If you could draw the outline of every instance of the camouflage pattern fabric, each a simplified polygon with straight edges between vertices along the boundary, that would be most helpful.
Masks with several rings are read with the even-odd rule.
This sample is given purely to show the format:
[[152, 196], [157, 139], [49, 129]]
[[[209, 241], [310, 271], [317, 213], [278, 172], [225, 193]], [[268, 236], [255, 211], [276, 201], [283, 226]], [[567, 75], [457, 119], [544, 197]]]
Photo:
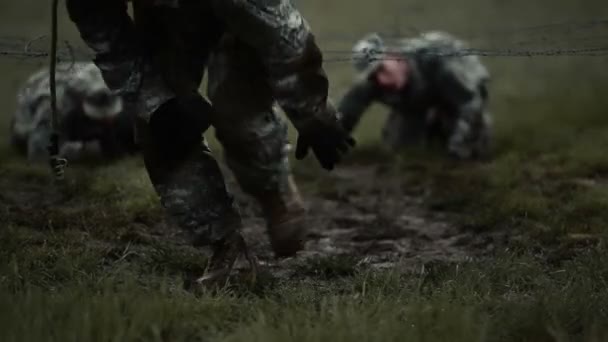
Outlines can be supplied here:
[[[163, 205], [176, 223], [191, 233], [198, 244], [214, 244], [241, 228], [240, 214], [225, 186], [224, 179], [201, 134], [212, 124], [224, 148], [227, 161], [245, 191], [259, 198], [267, 193], [282, 193], [287, 185], [289, 170], [287, 159], [288, 148], [286, 127], [272, 107], [279, 104], [297, 128], [305, 126], [310, 119], [336, 120], [327, 109], [328, 80], [322, 68], [322, 57], [306, 22], [288, 0], [219, 0], [133, 1], [134, 20], [127, 13], [127, 3], [123, 0], [67, 0], [68, 11], [84, 40], [97, 54], [95, 61], [111, 89], [124, 97], [141, 115], [140, 127], [147, 170]], [[209, 94], [213, 107], [197, 92], [207, 64], [209, 69]]]
[[[210, 59], [209, 71], [208, 94], [215, 109], [211, 119], [217, 137], [224, 147], [225, 160], [235, 175], [241, 187], [247, 192], [257, 197], [263, 197], [266, 193], [285, 189], [290, 171], [288, 156], [290, 148], [287, 134], [288, 126], [277, 112], [272, 89], [260, 59], [253, 49], [231, 35], [226, 35], [222, 40]], [[236, 101], [233, 94], [244, 94]]]
[[[93, 63], [80, 62], [71, 64], [67, 63], [58, 65], [56, 74], [58, 115], [60, 146], [60, 154], [72, 160], [78, 159], [89, 153], [101, 153], [103, 157], [113, 158], [136, 150], [133, 132], [133, 120], [123, 110], [123, 103], [121, 98], [112, 94], [106, 85], [99, 70]], [[50, 75], [48, 69], [43, 69], [31, 76], [20, 89], [17, 96], [17, 108], [12, 118], [10, 129], [11, 144], [32, 161], [45, 161], [48, 156], [47, 149], [51, 132]]]
[[[489, 151], [492, 123], [488, 108], [488, 94], [487, 85], [490, 78], [489, 73], [477, 56], [467, 54], [467, 45], [462, 41], [444, 32], [430, 31], [413, 38], [400, 40], [395, 46], [387, 47], [377, 34], [370, 34], [356, 44], [353, 53], [354, 66], [359, 73], [354, 84], [344, 95], [338, 107], [343, 116], [343, 125], [350, 130], [354, 130], [365, 110], [375, 101], [391, 107], [391, 112], [383, 130], [383, 139], [393, 149], [428, 141], [432, 137], [438, 137], [450, 154], [461, 159], [485, 156]], [[397, 91], [387, 90], [380, 87], [372, 77], [384, 58], [396, 58], [403, 58], [408, 64], [409, 73], [408, 83], [404, 89]]]

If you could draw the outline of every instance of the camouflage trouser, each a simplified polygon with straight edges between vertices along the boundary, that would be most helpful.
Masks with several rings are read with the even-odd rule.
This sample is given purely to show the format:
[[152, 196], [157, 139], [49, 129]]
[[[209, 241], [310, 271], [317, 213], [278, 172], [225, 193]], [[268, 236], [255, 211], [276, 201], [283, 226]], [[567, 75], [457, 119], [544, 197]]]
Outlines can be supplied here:
[[[150, 32], [148, 49], [141, 49], [141, 42], [127, 13], [124, 0], [67, 0], [68, 10], [85, 41], [97, 53], [96, 64], [100, 67], [109, 88], [127, 94], [127, 101], [133, 101], [141, 117], [138, 133], [142, 146], [147, 171], [167, 213], [180, 227], [191, 233], [198, 244], [216, 243], [241, 227], [241, 217], [226, 187], [224, 178], [202, 135], [211, 123], [216, 129], [218, 137], [224, 146], [228, 164], [245, 190], [259, 198], [269, 192], [280, 192], [287, 181], [286, 127], [273, 111], [271, 97], [259, 61], [250, 54], [244, 53], [244, 46], [221, 43], [209, 67], [211, 85], [210, 96], [214, 107], [201, 97], [197, 90], [213, 38], [208, 37], [205, 30], [197, 28], [197, 16], [204, 17], [205, 11], [195, 9], [206, 2], [189, 1], [177, 10], [161, 7], [134, 11], [142, 32]], [[145, 56], [147, 50], [153, 56]], [[188, 39], [181, 43], [178, 38]]]
[[[384, 143], [390, 148], [394, 150], [410, 146], [429, 145], [435, 143], [447, 149], [449, 144], [450, 138], [455, 134], [460, 134], [459, 129], [459, 123], [454, 116], [431, 110], [424, 114], [403, 113], [398, 111], [392, 111], [389, 115], [382, 132]], [[469, 131], [465, 134], [464, 146], [472, 157], [484, 157], [488, 152], [491, 136], [491, 122], [489, 113], [485, 112], [480, 115], [478, 120], [471, 126]]]
[[208, 120], [211, 115], [212, 108], [202, 97], [194, 95], [190, 99], [180, 98], [169, 100], [151, 115], [149, 122], [141, 120], [138, 131], [143, 149], [145, 165], [152, 183], [171, 219], [183, 229], [190, 233], [195, 245], [205, 245], [218, 241], [241, 227], [241, 219], [238, 210], [226, 188], [220, 168], [203, 139], [202, 134], [208, 126]]
[[414, 115], [402, 113], [398, 111], [391, 111], [386, 121], [382, 131], [382, 137], [385, 144], [391, 149], [396, 150], [400, 148], [412, 146], [421, 144], [425, 142], [427, 130], [427, 124], [425, 115], [419, 114]]
[[30, 162], [44, 162], [48, 161], [48, 147], [52, 131], [48, 121], [39, 123], [32, 127], [25, 130], [18, 128], [16, 117], [19, 116], [24, 116], [33, 117], [21, 108], [19, 108], [11, 121], [10, 128], [10, 145], [18, 151], [21, 155], [26, 156]]
[[287, 186], [289, 176], [287, 125], [273, 109], [273, 98], [262, 67], [248, 47], [226, 36], [212, 55], [209, 65], [209, 80], [208, 93], [213, 105], [209, 105], [199, 94], [193, 94], [189, 100], [182, 97], [168, 102], [152, 115], [149, 123], [144, 129], [144, 155], [148, 172], [165, 208], [181, 227], [193, 233], [196, 244], [203, 245], [215, 243], [242, 226], [238, 209], [225, 186], [225, 181], [218, 165], [201, 135], [211, 124], [215, 129], [216, 136], [223, 146], [226, 162], [244, 191], [259, 200], [270, 194], [282, 194]]
[[223, 145], [226, 162], [233, 172], [243, 190], [261, 200], [267, 193], [281, 193], [286, 186], [289, 172], [287, 125], [274, 109], [272, 91], [265, 75], [265, 69], [252, 49], [227, 34], [220, 42], [219, 46], [210, 57], [208, 92], [214, 108], [212, 122], [218, 139]]

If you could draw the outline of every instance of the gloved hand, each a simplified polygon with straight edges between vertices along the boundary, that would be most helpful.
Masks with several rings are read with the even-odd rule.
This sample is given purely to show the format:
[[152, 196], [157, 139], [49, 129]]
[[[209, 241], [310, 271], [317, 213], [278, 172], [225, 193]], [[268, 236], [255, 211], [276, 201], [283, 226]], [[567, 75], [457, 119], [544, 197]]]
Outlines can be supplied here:
[[298, 126], [298, 137], [295, 156], [299, 161], [307, 156], [309, 149], [311, 149], [320, 163], [322, 167], [328, 170], [333, 170], [334, 166], [341, 160], [343, 154], [347, 153], [349, 149], [355, 146], [356, 142], [342, 126], [340, 122], [340, 115], [336, 110], [332, 103], [328, 102], [323, 113], [310, 119]]

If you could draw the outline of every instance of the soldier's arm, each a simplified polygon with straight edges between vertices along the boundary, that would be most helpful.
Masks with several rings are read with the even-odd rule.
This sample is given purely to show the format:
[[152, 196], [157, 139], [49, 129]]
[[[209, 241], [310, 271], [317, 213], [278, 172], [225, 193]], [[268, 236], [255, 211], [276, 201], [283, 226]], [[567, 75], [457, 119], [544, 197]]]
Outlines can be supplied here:
[[143, 108], [137, 108], [144, 114], [149, 114], [165, 101], [173, 96], [172, 92], [168, 89], [156, 70], [152, 70], [152, 65], [145, 60], [145, 54], [132, 19], [129, 15], [126, 0], [66, 0], [66, 5], [69, 16], [76, 26], [83, 40], [95, 54], [94, 62], [100, 70], [106, 83], [111, 90], [120, 95], [128, 102], [132, 103], [143, 99]]
[[102, 72], [110, 88], [115, 89], [125, 87], [135, 70], [134, 63], [139, 55], [133, 22], [127, 13], [127, 4], [125, 0], [66, 0], [66, 7], [69, 16], [76, 26], [83, 40], [95, 54], [95, 62]]
[[454, 67], [450, 68], [448, 64], [448, 67], [444, 67], [439, 74], [437, 85], [440, 95], [444, 102], [452, 109], [453, 113], [456, 117], [455, 125], [449, 138], [448, 143], [448, 148], [450, 152], [459, 158], [464, 159], [473, 157], [476, 152], [475, 149], [478, 144], [478, 138], [482, 136], [480, 129], [484, 129], [484, 116], [486, 108], [485, 83], [488, 77], [484, 67], [479, 66], [477, 69], [466, 70], [466, 68]]
[[322, 65], [322, 54], [308, 25], [297, 9], [292, 6], [290, 0], [214, 0], [213, 5], [231, 32], [255, 49], [266, 68], [274, 91], [275, 98], [297, 129], [304, 128], [311, 119], [335, 121], [335, 110], [328, 110], [328, 79]]
[[360, 120], [365, 111], [377, 97], [377, 88], [373, 83], [365, 80], [356, 83], [344, 94], [338, 104], [338, 111], [343, 115], [341, 121], [343, 126], [348, 132], [352, 132]]
[[34, 162], [40, 162], [48, 158], [48, 147], [50, 140], [52, 131], [51, 126], [51, 108], [50, 99], [44, 98], [36, 107], [27, 138], [27, 156], [29, 161]]
[[449, 139], [449, 150], [460, 158], [469, 158], [473, 156], [474, 151], [474, 147], [476, 143], [475, 138], [478, 134], [477, 130], [481, 123], [483, 112], [482, 101], [478, 93], [472, 93], [467, 101], [464, 101], [456, 106], [457, 120], [453, 131]]

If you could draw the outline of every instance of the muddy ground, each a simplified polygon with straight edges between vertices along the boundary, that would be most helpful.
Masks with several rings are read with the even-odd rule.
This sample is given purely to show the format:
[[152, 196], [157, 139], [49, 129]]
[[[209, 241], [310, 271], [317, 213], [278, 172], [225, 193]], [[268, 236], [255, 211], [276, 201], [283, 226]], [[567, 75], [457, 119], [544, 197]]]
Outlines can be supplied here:
[[[394, 176], [390, 177], [383, 173], [380, 166], [351, 166], [336, 170], [330, 177], [333, 189], [316, 194], [307, 194], [306, 199], [310, 209], [311, 234], [306, 250], [299, 255], [300, 262], [309, 258], [341, 257], [356, 258], [358, 264], [380, 268], [394, 268], [408, 270], [423, 263], [438, 261], [462, 261], [466, 259], [481, 256], [494, 250], [497, 237], [486, 234], [476, 234], [450, 222], [449, 215], [427, 209], [423, 203], [423, 196], [416, 196], [403, 191], [400, 179]], [[255, 217], [255, 211], [248, 209], [246, 219], [246, 235], [256, 253], [262, 260], [274, 269], [281, 270], [288, 267], [293, 260], [278, 262], [273, 260], [264, 230], [264, 223]]]
[[[495, 233], [470, 231], [452, 222], [450, 215], [429, 209], [424, 203], [426, 190], [406, 185], [401, 177], [385, 170], [382, 165], [347, 165], [325, 175], [322, 184], [311, 187], [303, 182], [303, 194], [310, 211], [309, 219], [310, 233], [306, 249], [295, 258], [280, 260], [274, 259], [265, 231], [265, 225], [256, 204], [240, 191], [233, 180], [229, 178], [229, 186], [235, 193], [245, 220], [245, 236], [263, 268], [280, 277], [298, 276], [298, 271], [317, 260], [335, 259], [365, 267], [408, 271], [420, 265], [438, 261], [462, 261], [492, 253], [502, 242], [503, 238]], [[23, 177], [12, 179], [4, 177], [1, 184], [4, 191], [0, 193], [0, 210], [11, 225], [43, 230], [72, 229], [87, 233], [88, 245], [104, 245], [109, 249], [129, 248], [137, 254], [138, 247], [142, 252], [150, 241], [162, 241], [176, 247], [189, 248], [183, 234], [165, 220], [161, 209], [155, 208], [132, 215], [127, 219], [112, 220], [89, 215], [99, 204], [92, 196], [88, 204], [86, 196], [73, 188], [70, 194], [61, 194], [49, 184], [35, 178]], [[247, 263], [240, 261], [236, 268], [244, 269]], [[104, 230], [109, 232], [93, 232], [89, 230]], [[107, 240], [107, 235], [118, 235]]]

